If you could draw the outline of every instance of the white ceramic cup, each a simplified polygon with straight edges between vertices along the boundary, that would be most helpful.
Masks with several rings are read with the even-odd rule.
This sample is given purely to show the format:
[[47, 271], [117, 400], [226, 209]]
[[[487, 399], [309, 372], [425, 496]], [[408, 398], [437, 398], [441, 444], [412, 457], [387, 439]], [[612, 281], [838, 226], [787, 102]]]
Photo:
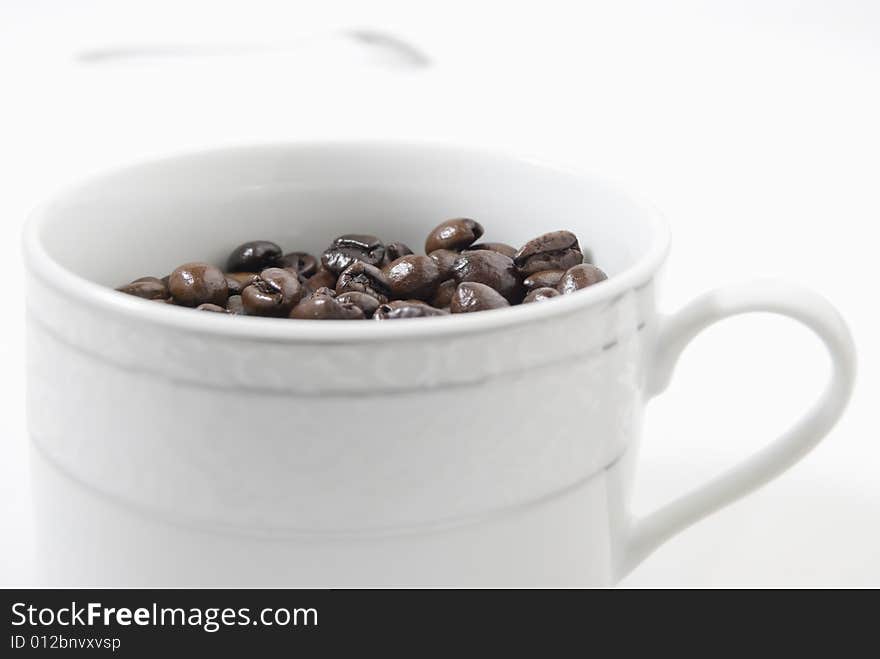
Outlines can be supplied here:
[[[598, 180], [504, 155], [432, 145], [373, 143], [260, 145], [198, 153], [123, 168], [68, 190], [36, 211], [25, 232], [28, 291], [28, 410], [38, 522], [38, 565], [46, 583], [126, 585], [611, 585], [671, 535], [778, 475], [813, 447], [841, 415], [854, 383], [855, 359], [850, 333], [826, 300], [789, 284], [762, 282], [711, 291], [671, 317], [657, 314], [654, 280], [668, 253], [668, 227], [651, 207]], [[198, 259], [222, 262], [230, 247], [250, 239], [270, 239], [286, 247], [319, 253], [333, 236], [359, 229], [421, 248], [427, 231], [445, 217], [477, 217], [489, 231], [486, 238], [518, 244], [550, 229], [573, 229], [611, 278], [588, 289], [541, 303], [464, 316], [377, 322], [317, 322], [222, 316], [144, 301], [111, 289], [140, 275], [163, 275], [182, 262]], [[644, 403], [663, 389], [680, 352], [700, 330], [719, 319], [754, 311], [779, 313], [803, 322], [821, 338], [832, 357], [833, 371], [826, 392], [792, 428], [770, 446], [720, 477], [641, 520], [627, 510]]]

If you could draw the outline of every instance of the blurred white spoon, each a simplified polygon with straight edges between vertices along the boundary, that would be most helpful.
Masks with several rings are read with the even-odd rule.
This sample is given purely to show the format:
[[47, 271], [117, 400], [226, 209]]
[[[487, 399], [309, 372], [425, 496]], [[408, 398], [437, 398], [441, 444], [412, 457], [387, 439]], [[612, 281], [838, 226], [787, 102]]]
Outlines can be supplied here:
[[357, 58], [369, 57], [374, 64], [389, 68], [403, 70], [417, 70], [429, 67], [431, 62], [427, 55], [412, 44], [388, 32], [370, 29], [356, 29], [342, 32], [299, 37], [293, 41], [283, 44], [220, 43], [216, 44], [151, 44], [101, 47], [82, 51], [75, 55], [75, 61], [86, 64], [110, 64], [140, 61], [154, 61], [214, 57], [244, 56], [301, 53], [307, 50], [324, 50], [336, 57], [348, 51]]

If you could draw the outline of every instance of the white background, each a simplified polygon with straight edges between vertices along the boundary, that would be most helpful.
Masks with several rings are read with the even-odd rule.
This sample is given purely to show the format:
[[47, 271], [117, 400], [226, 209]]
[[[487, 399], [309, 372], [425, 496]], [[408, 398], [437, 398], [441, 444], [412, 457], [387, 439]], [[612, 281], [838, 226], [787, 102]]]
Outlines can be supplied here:
[[[781, 479], [673, 540], [627, 579], [626, 585], [880, 585], [880, 437], [878, 419], [880, 307], [877, 226], [880, 215], [880, 5], [868, 1], [654, 2], [310, 2], [60, 1], [7, 0], [0, 5], [0, 221], [4, 222], [0, 403], [0, 585], [29, 584], [29, 503], [23, 385], [24, 306], [18, 235], [28, 210], [60, 185], [101, 169], [146, 156], [200, 146], [280, 139], [357, 136], [432, 138], [495, 145], [600, 172], [641, 192], [665, 212], [675, 236], [662, 302], [670, 311], [708, 287], [756, 276], [776, 275], [806, 283], [834, 301], [851, 324], [860, 353], [860, 378], [849, 412], [825, 443]], [[712, 328], [686, 352], [670, 390], [650, 406], [636, 504], [645, 511], [702, 480], [774, 437], [818, 394], [829, 365], [818, 343], [806, 331], [783, 320], [750, 316]], [[88, 64], [75, 57], [84, 51], [120, 45], [263, 44], [281, 51], [253, 55]], [[403, 71], [365, 54], [338, 36], [341, 30], [366, 27], [385, 30], [415, 44], [431, 57], [433, 66], [425, 71]], [[312, 35], [308, 46], [288, 49], [304, 35]]]

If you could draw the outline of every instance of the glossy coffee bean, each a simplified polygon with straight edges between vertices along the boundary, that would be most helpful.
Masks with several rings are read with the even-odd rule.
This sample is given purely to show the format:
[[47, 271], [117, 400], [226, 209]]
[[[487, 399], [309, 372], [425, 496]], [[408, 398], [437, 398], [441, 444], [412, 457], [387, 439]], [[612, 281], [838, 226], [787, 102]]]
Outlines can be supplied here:
[[564, 270], [583, 262], [583, 256], [577, 238], [571, 231], [555, 231], [542, 235], [527, 242], [516, 254], [513, 258], [515, 264], [521, 275], [528, 275], [539, 271], [559, 269]]
[[315, 274], [308, 278], [305, 282], [305, 286], [308, 290], [313, 291], [317, 290], [323, 287], [331, 288], [335, 288], [336, 283], [338, 276], [331, 271], [321, 266]]
[[294, 307], [289, 316], [290, 318], [304, 320], [361, 320], [365, 318], [363, 311], [353, 303], [341, 303], [335, 298], [327, 296], [314, 296], [304, 300]]
[[529, 292], [523, 300], [523, 304], [542, 301], [562, 295], [561, 293], [554, 288], [546, 287], [537, 288]]
[[437, 288], [435, 293], [430, 302], [431, 305], [438, 308], [444, 308], [449, 307], [453, 296], [458, 284], [454, 279], [448, 279], [440, 284]]
[[148, 300], [161, 299], [168, 299], [169, 293], [166, 285], [161, 279], [154, 277], [142, 277], [116, 289], [121, 292]]
[[544, 287], [555, 288], [566, 271], [560, 269], [558, 270], [545, 270], [537, 272], [527, 276], [523, 281], [524, 286], [529, 291]]
[[230, 295], [240, 295], [242, 290], [256, 280], [258, 274], [247, 272], [236, 272], [232, 273], [225, 273], [229, 294]]
[[322, 286], [309, 294], [308, 297], [313, 297], [322, 295], [332, 297], [337, 297], [337, 293], [335, 289], [330, 287]]
[[465, 218], [458, 218], [445, 221], [437, 226], [429, 233], [425, 245], [425, 253], [429, 254], [437, 249], [461, 250], [467, 248], [483, 235], [484, 229], [478, 222]]
[[346, 234], [335, 239], [331, 245], [321, 256], [323, 266], [338, 275], [355, 262], [361, 262], [374, 266], [380, 265], [384, 257], [385, 248], [381, 241], [375, 236], [358, 234]]
[[241, 294], [243, 307], [247, 315], [280, 317], [287, 316], [302, 297], [304, 292], [297, 276], [289, 271], [282, 268], [273, 267], [262, 271], [255, 282], [246, 287]]
[[175, 304], [191, 307], [196, 307], [201, 304], [210, 303], [221, 305], [225, 305], [228, 295], [228, 289], [225, 276], [220, 269], [207, 263], [199, 262], [193, 262], [182, 265], [175, 269], [169, 277], [169, 291]]
[[400, 258], [400, 257], [413, 254], [413, 252], [406, 244], [396, 241], [386, 244], [385, 249], [385, 255], [383, 261], [383, 266], [388, 264]]
[[428, 255], [436, 264], [440, 274], [441, 280], [445, 280], [453, 277], [453, 267], [456, 260], [459, 256], [459, 252], [445, 249], [431, 251]]
[[491, 310], [509, 306], [508, 301], [494, 289], [484, 284], [473, 282], [465, 282], [458, 285], [451, 302], [450, 310], [454, 314]]
[[240, 245], [231, 252], [227, 261], [227, 272], [258, 272], [275, 265], [282, 254], [281, 248], [276, 244], [269, 241], [260, 240], [247, 242]]
[[390, 297], [401, 300], [406, 299], [414, 299], [427, 300], [432, 296], [440, 282], [440, 271], [434, 260], [427, 256], [419, 255], [404, 255], [384, 267], [383, 272], [388, 282], [391, 293]]
[[557, 290], [563, 294], [569, 294], [587, 287], [604, 280], [607, 279], [607, 275], [599, 268], [591, 264], [579, 264], [568, 269], [560, 280], [557, 286]]
[[517, 249], [505, 243], [495, 242], [485, 242], [471, 245], [468, 249], [471, 250], [488, 250], [500, 253], [512, 259], [516, 253]]
[[200, 304], [196, 309], [198, 310], [223, 313], [229, 313], [225, 307], [210, 303]]
[[240, 315], [244, 315], [244, 311], [242, 297], [239, 295], [231, 295], [228, 299], [226, 305], [226, 310], [231, 314]]
[[381, 270], [375, 266], [357, 260], [349, 266], [340, 274], [335, 287], [337, 293], [354, 292], [359, 292], [371, 295], [382, 303], [386, 302], [390, 295], [390, 283]]
[[374, 297], [368, 294], [354, 291], [342, 293], [336, 296], [337, 301], [344, 304], [352, 304], [360, 308], [366, 318], [371, 318], [380, 305], [380, 302]]
[[375, 320], [389, 320], [409, 318], [444, 316], [448, 315], [447, 311], [433, 307], [420, 300], [394, 300], [378, 307], [373, 316]]
[[290, 252], [282, 256], [279, 260], [277, 266], [288, 270], [298, 275], [302, 278], [307, 278], [312, 276], [318, 271], [319, 263], [318, 259], [312, 255], [304, 252]]
[[453, 275], [458, 283], [467, 282], [475, 282], [486, 285], [496, 290], [511, 303], [520, 303], [525, 292], [512, 259], [494, 251], [487, 250], [469, 251], [460, 253], [453, 266]]

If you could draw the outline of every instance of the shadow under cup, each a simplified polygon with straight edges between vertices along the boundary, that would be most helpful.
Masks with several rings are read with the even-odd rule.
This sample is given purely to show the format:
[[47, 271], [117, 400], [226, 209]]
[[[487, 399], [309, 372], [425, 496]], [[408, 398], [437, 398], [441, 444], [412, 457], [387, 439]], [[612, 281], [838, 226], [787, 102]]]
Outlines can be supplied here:
[[[28, 271], [28, 414], [33, 450], [41, 569], [46, 583], [128, 585], [591, 585], [612, 583], [617, 577], [617, 548], [626, 525], [625, 509], [644, 396], [646, 354], [655, 339], [654, 277], [668, 248], [665, 227], [652, 210], [604, 183], [537, 164], [484, 152], [423, 145], [338, 143], [251, 147], [206, 152], [128, 167], [69, 190], [38, 210], [24, 236]], [[488, 230], [483, 239], [518, 244], [549, 230], [572, 229], [611, 278], [587, 290], [542, 303], [453, 318], [335, 323], [222, 316], [162, 305], [119, 294], [111, 288], [142, 275], [162, 276], [187, 260], [223, 262], [231, 247], [251, 239], [273, 240], [286, 249], [320, 253], [337, 234], [362, 231], [405, 242], [420, 253], [430, 227], [458, 215], [477, 218]]]

